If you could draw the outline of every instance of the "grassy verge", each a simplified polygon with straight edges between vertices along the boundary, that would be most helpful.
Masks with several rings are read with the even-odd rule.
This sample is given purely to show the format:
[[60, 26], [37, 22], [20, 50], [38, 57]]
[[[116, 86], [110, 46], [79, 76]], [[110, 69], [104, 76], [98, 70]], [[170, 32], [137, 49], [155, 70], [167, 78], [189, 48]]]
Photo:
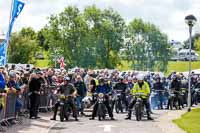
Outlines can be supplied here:
[[200, 133], [200, 109], [195, 109], [190, 112], [183, 115], [182, 116], [180, 119], [177, 119], [173, 121], [176, 124], [181, 128], [187, 132], [190, 133]]
[[[190, 62], [185, 61], [187, 62], [183, 61], [176, 61], [178, 62], [174, 61], [170, 61], [168, 65], [168, 68], [166, 73], [165, 74], [167, 75], [174, 71], [181, 72], [189, 71], [188, 70], [188, 63]], [[117, 67], [118, 69], [123, 71], [126, 70], [132, 70], [131, 67], [131, 63], [128, 63], [127, 61], [123, 61], [120, 63], [122, 64]], [[196, 62], [192, 62], [192, 70], [199, 69], [200, 69], [200, 61]]]
[[35, 66], [40, 68], [44, 68], [49, 67], [49, 64], [50, 60], [48, 58], [48, 52], [44, 51], [46, 52], [43, 52], [44, 56], [45, 59], [41, 60], [42, 59], [36, 59], [36, 61]]

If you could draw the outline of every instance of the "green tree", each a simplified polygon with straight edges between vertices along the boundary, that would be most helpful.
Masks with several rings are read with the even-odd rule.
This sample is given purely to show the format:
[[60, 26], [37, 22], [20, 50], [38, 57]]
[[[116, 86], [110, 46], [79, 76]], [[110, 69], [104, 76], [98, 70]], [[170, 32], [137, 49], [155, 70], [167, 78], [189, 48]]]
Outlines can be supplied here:
[[105, 68], [113, 68], [118, 64], [120, 63], [120, 59], [118, 55], [118, 53], [124, 42], [123, 37], [124, 37], [124, 33], [125, 23], [122, 17], [116, 12], [112, 9], [106, 9], [102, 11], [95, 6], [91, 6], [86, 8], [84, 13], [86, 17], [86, 19], [89, 25], [91, 34], [92, 35], [97, 39], [94, 43], [94, 44], [96, 51], [97, 66], [100, 67]]
[[194, 45], [195, 43], [195, 50], [200, 51], [200, 37], [199, 37], [195, 40]]
[[[199, 36], [200, 38], [200, 33], [195, 33], [192, 37], [192, 44], [191, 48], [195, 50], [196, 50], [195, 41], [198, 40]], [[189, 37], [184, 43], [185, 48], [189, 48]]]
[[[119, 60], [118, 53], [120, 49], [123, 44], [123, 37], [124, 27], [125, 23], [122, 17], [116, 12], [111, 9], [100, 10], [94, 6], [87, 7], [82, 14], [77, 7], [69, 6], [62, 12], [57, 15], [52, 15], [49, 19], [49, 24], [45, 27], [47, 32], [43, 34], [45, 42], [47, 42], [50, 48], [50, 52], [52, 52], [56, 49], [62, 49], [63, 51], [62, 55], [65, 57], [68, 67], [72, 67], [77, 66], [94, 68], [95, 67], [102, 67], [112, 68], [116, 66], [120, 62]], [[40, 42], [44, 42], [42, 38]]]
[[129, 23], [127, 30], [126, 38], [128, 40], [126, 45], [127, 49], [127, 53], [126, 51], [128, 61], [133, 63], [133, 68], [139, 70], [154, 70], [165, 71], [167, 68], [168, 60], [170, 56], [170, 54], [168, 42], [167, 37], [165, 34], [161, 33], [159, 29], [154, 25], [153, 24], [144, 22], [142, 19], [135, 19]]
[[24, 28], [19, 32], [13, 33], [11, 39], [10, 44], [8, 50], [8, 56], [9, 62], [14, 63], [34, 63], [34, 56], [36, 52], [38, 49], [38, 47], [36, 38], [36, 34], [32, 28]]

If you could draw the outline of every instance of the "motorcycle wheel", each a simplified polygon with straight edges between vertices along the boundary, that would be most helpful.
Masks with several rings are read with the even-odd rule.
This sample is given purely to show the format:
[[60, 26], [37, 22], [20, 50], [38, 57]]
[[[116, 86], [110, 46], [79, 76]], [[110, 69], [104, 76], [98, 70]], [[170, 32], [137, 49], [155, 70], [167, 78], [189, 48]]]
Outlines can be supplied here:
[[103, 117], [104, 115], [105, 117], [104, 106], [102, 104], [104, 103], [102, 103], [98, 105], [98, 109], [97, 112], [99, 121], [101, 121]]
[[141, 121], [141, 119], [142, 115], [140, 114], [142, 114], [140, 105], [138, 104], [136, 104], [135, 111], [136, 119], [137, 121]]
[[117, 101], [115, 105], [115, 110], [118, 115], [119, 112], [119, 106]]
[[170, 98], [170, 110], [173, 110], [174, 101], [173, 98]]
[[61, 106], [60, 109], [60, 121], [63, 122], [65, 117], [65, 111], [64, 106]]

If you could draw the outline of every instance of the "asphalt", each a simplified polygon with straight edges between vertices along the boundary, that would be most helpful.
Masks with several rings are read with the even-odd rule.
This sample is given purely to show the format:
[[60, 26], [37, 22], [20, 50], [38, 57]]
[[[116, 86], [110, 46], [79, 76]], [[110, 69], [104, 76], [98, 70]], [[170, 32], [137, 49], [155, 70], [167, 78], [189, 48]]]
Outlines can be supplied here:
[[103, 121], [98, 121], [98, 119], [93, 120], [89, 120], [89, 118], [87, 117], [80, 117], [78, 122], [77, 122], [72, 119], [68, 121], [64, 122], [60, 122], [59, 119], [56, 121], [51, 121], [49, 120], [52, 115], [53, 114], [41, 114], [41, 118], [37, 120], [26, 120], [24, 124], [20, 125], [8, 130], [7, 133], [14, 133], [12, 132], [19, 133], [107, 133], [158, 133], [164, 133], [160, 127], [158, 126], [160, 121], [158, 119], [166, 113], [166, 111], [155, 111], [155, 112], [152, 116], [154, 119], [154, 121], [149, 121], [145, 118], [141, 121], [140, 122], [136, 121], [134, 115], [132, 119], [133, 120], [124, 120], [127, 114], [114, 114], [116, 120], [114, 121], [109, 120], [109, 118]]

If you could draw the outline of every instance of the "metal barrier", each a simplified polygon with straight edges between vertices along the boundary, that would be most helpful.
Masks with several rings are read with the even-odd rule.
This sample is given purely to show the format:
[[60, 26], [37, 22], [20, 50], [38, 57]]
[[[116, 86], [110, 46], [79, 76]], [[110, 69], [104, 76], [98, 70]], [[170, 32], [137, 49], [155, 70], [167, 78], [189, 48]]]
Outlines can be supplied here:
[[51, 110], [53, 105], [54, 105], [57, 99], [56, 95], [53, 94], [54, 90], [56, 87], [54, 86], [47, 86], [49, 87], [44, 87], [40, 92], [40, 108], [39, 106], [40, 111], [43, 111], [41, 112], [46, 111], [44, 112]]
[[3, 107], [0, 111], [0, 122], [3, 122], [5, 117], [5, 113], [6, 99], [6, 95], [2, 94], [0, 94], [0, 104], [4, 106]]
[[11, 93], [7, 95], [6, 100], [6, 107], [5, 111], [6, 111], [5, 115], [5, 119], [10, 120], [10, 119], [14, 119], [15, 118], [16, 110], [15, 111], [16, 103], [16, 94], [15, 93]]

